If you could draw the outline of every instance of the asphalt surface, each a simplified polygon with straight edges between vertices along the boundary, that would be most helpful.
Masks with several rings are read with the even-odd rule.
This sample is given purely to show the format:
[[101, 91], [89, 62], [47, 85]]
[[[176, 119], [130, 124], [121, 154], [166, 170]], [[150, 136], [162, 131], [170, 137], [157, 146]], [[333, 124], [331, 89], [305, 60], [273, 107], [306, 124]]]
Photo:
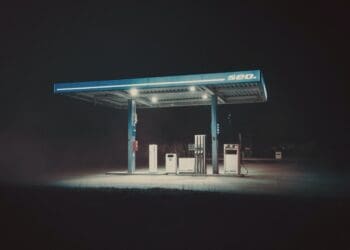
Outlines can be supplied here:
[[[314, 171], [301, 166], [290, 164], [260, 165], [249, 166], [249, 175], [243, 178], [229, 177], [185, 177], [193, 180], [193, 190], [180, 189], [172, 186], [173, 179], [178, 176], [159, 176], [168, 180], [168, 184], [156, 181], [155, 176], [149, 176], [148, 185], [136, 178], [132, 182], [129, 176], [109, 176], [98, 170], [84, 173], [79, 172], [68, 174], [42, 176], [20, 184], [12, 182], [2, 183], [0, 190], [1, 249], [341, 249], [346, 249], [350, 242], [349, 237], [350, 220], [349, 216], [350, 200], [346, 190], [338, 191], [346, 187], [347, 177], [326, 170]], [[225, 189], [218, 191], [214, 189], [203, 190], [202, 186], [221, 186], [212, 182], [223, 182], [230, 187], [229, 192]], [[126, 177], [125, 181], [118, 179]], [[297, 187], [304, 182], [303, 187]]]
[[350, 175], [342, 173], [341, 174], [334, 172], [329, 169], [313, 168], [296, 163], [274, 162], [264, 162], [260, 163], [245, 163], [242, 172], [246, 176], [240, 177], [224, 174], [223, 166], [220, 166], [220, 176], [212, 176], [212, 169], [210, 165], [208, 167], [208, 176], [174, 175], [176, 174], [165, 175], [165, 168], [159, 168], [158, 174], [150, 174], [147, 168], [143, 167], [139, 167], [134, 175], [126, 175], [126, 171], [108, 171], [108, 170], [82, 174], [77, 173], [73, 176], [59, 176], [48, 184], [54, 186], [77, 188], [104, 188], [127, 189], [152, 189], [157, 188], [161, 189], [194, 191], [217, 192], [224, 192], [236, 194], [286, 195], [303, 196], [313, 197], [317, 196], [324, 197], [345, 197], [349, 196], [350, 184]]

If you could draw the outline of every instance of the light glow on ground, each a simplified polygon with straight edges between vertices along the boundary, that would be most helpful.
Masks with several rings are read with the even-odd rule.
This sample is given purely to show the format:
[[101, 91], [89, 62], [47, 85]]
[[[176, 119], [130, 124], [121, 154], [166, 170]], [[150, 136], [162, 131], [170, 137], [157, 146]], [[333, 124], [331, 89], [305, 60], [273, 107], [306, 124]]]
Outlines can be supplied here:
[[[240, 194], [254, 194], [277, 195], [289, 194], [290, 195], [323, 196], [346, 195], [347, 185], [347, 181], [328, 173], [312, 171], [302, 168], [296, 164], [270, 163], [251, 163], [245, 165], [249, 170], [249, 175], [244, 177], [222, 176], [197, 176], [165, 175], [162, 174], [154, 175], [141, 174], [147, 172], [147, 168], [138, 168], [137, 174], [133, 175], [108, 175], [104, 172], [71, 177], [67, 177], [53, 181], [50, 185], [75, 188], [106, 188], [129, 189], [151, 189], [156, 188], [178, 190], [204, 191], [215, 192], [226, 192]], [[208, 172], [212, 171], [209, 165]], [[220, 169], [222, 173], [222, 165]]]

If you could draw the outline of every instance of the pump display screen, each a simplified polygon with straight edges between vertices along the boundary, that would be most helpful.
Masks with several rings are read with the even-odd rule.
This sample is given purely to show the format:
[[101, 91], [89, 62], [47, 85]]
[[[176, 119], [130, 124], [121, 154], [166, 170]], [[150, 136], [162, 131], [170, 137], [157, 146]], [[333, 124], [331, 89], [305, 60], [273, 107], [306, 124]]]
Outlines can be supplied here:
[[227, 149], [226, 152], [226, 154], [231, 154], [236, 155], [237, 154], [237, 150], [231, 149]]

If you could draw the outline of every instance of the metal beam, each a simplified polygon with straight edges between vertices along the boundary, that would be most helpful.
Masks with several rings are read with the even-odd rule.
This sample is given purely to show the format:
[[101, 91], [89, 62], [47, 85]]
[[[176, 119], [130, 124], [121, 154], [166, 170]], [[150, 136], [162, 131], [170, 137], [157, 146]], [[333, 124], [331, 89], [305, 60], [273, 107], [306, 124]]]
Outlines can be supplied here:
[[[129, 94], [123, 92], [117, 91], [113, 91], [112, 94], [128, 99], [130, 99], [131, 98]], [[147, 102], [140, 99], [133, 99], [137, 102], [146, 106], [151, 107], [152, 105]]]
[[94, 100], [93, 97], [87, 96], [83, 96], [79, 94], [68, 94], [71, 98], [81, 100], [86, 102], [91, 103], [94, 105], [96, 105], [107, 106], [116, 109], [123, 109], [123, 106], [117, 104], [117, 103], [109, 101], [104, 100], [102, 101], [98, 100]]
[[136, 154], [134, 150], [134, 145], [136, 137], [136, 104], [135, 100], [129, 99], [128, 100], [128, 173], [132, 173], [135, 172], [135, 162]]
[[216, 95], [212, 95], [211, 98], [211, 129], [212, 149], [212, 162], [213, 174], [219, 174], [218, 161], [218, 149], [217, 130], [217, 99], [218, 99]]
[[219, 100], [220, 104], [225, 104], [226, 102], [222, 97], [218, 96], [218, 94], [214, 92], [214, 91], [209, 88], [205, 86], [200, 87], [205, 91], [209, 93], [209, 94], [213, 96], [214, 95], [216, 95], [218, 100]]

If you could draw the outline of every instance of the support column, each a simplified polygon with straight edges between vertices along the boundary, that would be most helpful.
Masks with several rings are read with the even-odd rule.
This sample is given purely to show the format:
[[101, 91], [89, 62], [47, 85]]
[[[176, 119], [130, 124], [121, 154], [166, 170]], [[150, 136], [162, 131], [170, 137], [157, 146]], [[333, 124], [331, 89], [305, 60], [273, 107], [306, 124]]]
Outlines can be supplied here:
[[135, 100], [129, 99], [128, 102], [128, 173], [133, 173], [135, 170], [135, 162], [136, 154], [133, 147], [133, 144], [136, 138], [136, 104]]
[[212, 149], [212, 162], [213, 174], [219, 174], [218, 161], [218, 149], [217, 130], [217, 97], [216, 95], [212, 95], [211, 98], [211, 129]]

